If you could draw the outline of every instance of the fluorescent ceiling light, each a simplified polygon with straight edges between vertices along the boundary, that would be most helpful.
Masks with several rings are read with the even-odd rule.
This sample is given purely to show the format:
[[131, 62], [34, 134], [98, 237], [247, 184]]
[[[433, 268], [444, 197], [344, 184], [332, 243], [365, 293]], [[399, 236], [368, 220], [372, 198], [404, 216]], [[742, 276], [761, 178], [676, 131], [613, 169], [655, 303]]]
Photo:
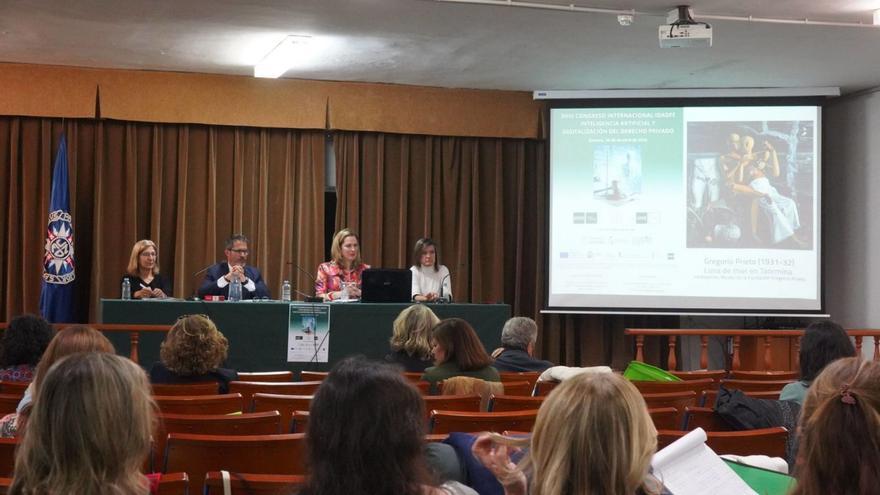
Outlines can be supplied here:
[[254, 73], [255, 77], [266, 78], [277, 78], [281, 76], [293, 66], [306, 54], [311, 36], [290, 35], [286, 37], [265, 56], [254, 68]]

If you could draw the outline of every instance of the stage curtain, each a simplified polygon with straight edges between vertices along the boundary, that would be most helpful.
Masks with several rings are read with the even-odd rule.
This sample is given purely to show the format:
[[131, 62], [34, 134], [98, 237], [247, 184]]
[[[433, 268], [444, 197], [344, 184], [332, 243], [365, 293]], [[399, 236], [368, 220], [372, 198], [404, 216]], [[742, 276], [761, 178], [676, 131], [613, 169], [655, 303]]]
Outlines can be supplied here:
[[298, 286], [309, 288], [312, 283], [304, 276], [291, 276], [290, 261], [313, 267], [323, 258], [324, 174], [324, 132], [220, 126], [141, 123], [93, 119], [73, 120], [21, 117], [0, 117], [0, 194], [5, 213], [0, 219], [0, 292], [4, 301], [0, 321], [25, 312], [38, 312], [52, 165], [62, 129], [68, 134], [70, 193], [75, 245], [77, 315], [80, 321], [97, 321], [100, 297], [119, 297], [121, 279], [135, 241], [148, 237], [158, 243], [161, 272], [172, 277], [175, 297], [190, 297], [199, 279], [193, 273], [223, 257], [223, 241], [233, 233], [243, 233], [251, 239], [249, 262], [261, 268], [272, 294], [278, 296], [281, 280], [289, 277]]
[[[538, 354], [556, 363], [570, 365], [609, 364], [622, 369], [633, 356], [632, 340], [623, 336], [623, 327], [657, 324], [657, 319], [641, 317], [566, 315], [543, 315], [546, 269], [548, 150], [544, 140], [477, 138], [342, 132], [335, 135], [338, 201], [336, 219], [337, 228], [351, 227], [360, 233], [363, 259], [375, 267], [407, 267], [412, 264], [411, 251], [417, 238], [428, 235], [440, 244], [440, 260], [451, 270], [455, 299], [460, 302], [504, 302], [512, 305], [513, 314], [532, 317], [540, 324]], [[661, 359], [659, 346], [648, 343], [647, 354], [655, 363]]]

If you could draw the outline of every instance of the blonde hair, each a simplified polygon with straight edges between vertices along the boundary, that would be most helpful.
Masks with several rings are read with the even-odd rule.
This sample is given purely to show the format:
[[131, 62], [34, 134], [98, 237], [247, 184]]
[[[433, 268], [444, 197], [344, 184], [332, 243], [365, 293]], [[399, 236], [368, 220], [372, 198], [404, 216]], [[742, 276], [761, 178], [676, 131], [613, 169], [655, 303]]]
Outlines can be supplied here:
[[133, 246], [129, 262], [127, 268], [127, 274], [135, 276], [139, 276], [139, 257], [141, 253], [149, 247], [153, 247], [156, 252], [156, 261], [152, 270], [152, 274], [155, 275], [159, 273], [158, 250], [157, 245], [152, 241], [147, 239], [136, 241]]
[[421, 304], [414, 304], [403, 310], [393, 322], [393, 334], [390, 340], [390, 348], [396, 352], [402, 350], [411, 356], [426, 360], [431, 359], [431, 348], [429, 340], [430, 331], [440, 320], [429, 307]]
[[104, 353], [81, 353], [64, 358], [52, 366], [45, 378], [42, 393], [36, 398], [27, 428], [16, 455], [15, 470], [9, 494], [34, 494], [95, 493], [121, 495], [143, 495], [149, 492], [146, 478], [139, 472], [149, 451], [150, 438], [155, 422], [155, 405], [151, 398], [149, 385], [144, 371], [126, 358]]
[[480, 410], [484, 412], [488, 411], [488, 405], [489, 401], [493, 395], [500, 395], [504, 393], [504, 385], [500, 382], [491, 382], [477, 378], [464, 376], [455, 376], [442, 381], [442, 395], [479, 395], [481, 400], [480, 405]]
[[[531, 437], [531, 449], [525, 467], [533, 470], [530, 495], [595, 494], [616, 495], [659, 492], [659, 484], [648, 475], [648, 469], [657, 444], [656, 431], [644, 401], [637, 389], [623, 377], [608, 373], [583, 373], [566, 380], [552, 391], [540, 408]], [[528, 444], [528, 440], [516, 440], [498, 436], [498, 440], [507, 444]]]
[[196, 375], [202, 375], [216, 368], [226, 359], [228, 350], [228, 341], [211, 320], [206, 315], [184, 315], [178, 319], [167, 335], [160, 348], [160, 360], [169, 370], [179, 375], [189, 376]]
[[342, 253], [342, 245], [346, 237], [354, 237], [358, 242], [358, 253], [352, 265], [348, 269], [354, 269], [363, 264], [361, 256], [360, 243], [359, 237], [352, 229], [344, 228], [334, 235], [331, 245], [331, 260], [341, 267], [345, 267], [344, 259]]

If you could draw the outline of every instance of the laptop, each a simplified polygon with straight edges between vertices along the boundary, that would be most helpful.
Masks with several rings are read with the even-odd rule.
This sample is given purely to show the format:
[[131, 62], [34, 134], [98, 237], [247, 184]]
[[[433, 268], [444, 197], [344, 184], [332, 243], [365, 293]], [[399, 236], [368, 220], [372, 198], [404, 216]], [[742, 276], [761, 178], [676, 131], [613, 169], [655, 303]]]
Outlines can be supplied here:
[[408, 269], [392, 269], [379, 268], [366, 270], [362, 273], [361, 296], [361, 301], [369, 303], [404, 303], [411, 302], [412, 298], [411, 288], [412, 272]]

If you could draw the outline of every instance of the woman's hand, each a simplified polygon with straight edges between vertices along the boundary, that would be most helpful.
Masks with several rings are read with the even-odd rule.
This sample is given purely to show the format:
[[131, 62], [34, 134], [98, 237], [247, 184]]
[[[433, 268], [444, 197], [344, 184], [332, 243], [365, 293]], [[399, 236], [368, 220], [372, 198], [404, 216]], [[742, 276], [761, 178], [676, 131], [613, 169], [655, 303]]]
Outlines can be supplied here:
[[153, 296], [154, 298], [152, 289], [148, 287], [145, 287], [135, 292], [134, 291], [133, 297], [139, 299], [148, 298], [152, 298]]
[[496, 478], [504, 489], [506, 495], [525, 495], [527, 490], [527, 482], [525, 474], [510, 460], [509, 454], [514, 448], [495, 442], [490, 435], [484, 433], [479, 436], [472, 446], [472, 453]]
[[158, 288], [152, 290], [152, 297], [159, 298], [163, 298], [167, 297], [167, 296], [162, 289]]

